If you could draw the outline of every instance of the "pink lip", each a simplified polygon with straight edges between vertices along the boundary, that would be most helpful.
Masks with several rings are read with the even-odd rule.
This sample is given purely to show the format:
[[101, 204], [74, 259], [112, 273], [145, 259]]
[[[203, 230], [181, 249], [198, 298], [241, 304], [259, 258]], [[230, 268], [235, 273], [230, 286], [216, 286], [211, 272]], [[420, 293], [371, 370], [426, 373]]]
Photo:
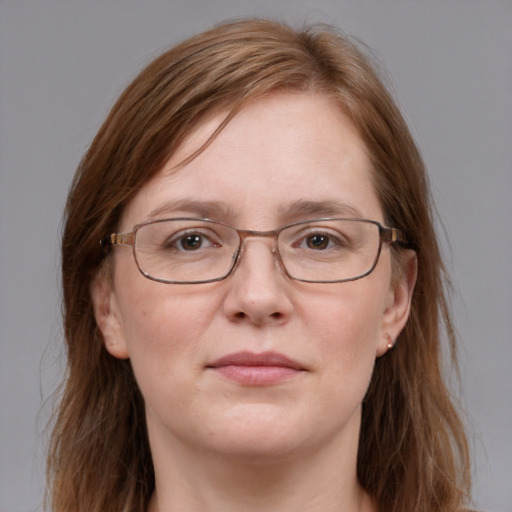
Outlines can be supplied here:
[[275, 384], [282, 381], [298, 375], [305, 370], [298, 362], [292, 360], [281, 354], [273, 352], [255, 353], [245, 351], [227, 355], [207, 365], [207, 368], [212, 369], [227, 378], [240, 384], [252, 386], [263, 386]]

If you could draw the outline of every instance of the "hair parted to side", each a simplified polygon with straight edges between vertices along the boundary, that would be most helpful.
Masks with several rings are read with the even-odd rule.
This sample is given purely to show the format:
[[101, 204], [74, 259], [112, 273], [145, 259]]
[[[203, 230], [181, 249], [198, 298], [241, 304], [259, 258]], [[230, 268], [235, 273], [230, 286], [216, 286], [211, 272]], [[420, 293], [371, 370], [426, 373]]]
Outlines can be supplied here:
[[48, 462], [49, 501], [54, 512], [145, 511], [155, 483], [146, 429], [143, 401], [128, 361], [116, 360], [106, 350], [95, 321], [90, 290], [92, 280], [104, 263], [98, 241], [107, 233], [115, 231], [124, 206], [161, 167], [183, 141], [210, 114], [226, 110], [226, 122], [247, 103], [278, 90], [328, 94], [352, 120], [369, 151], [376, 190], [388, 222], [406, 233], [418, 257], [418, 275], [410, 318], [393, 351], [378, 360], [364, 403], [358, 458], [358, 477], [363, 488], [375, 499], [380, 510], [388, 512], [454, 512], [462, 506], [469, 491], [469, 455], [464, 430], [441, 374], [441, 339], [443, 331], [455, 363], [455, 338], [444, 290], [445, 275], [433, 226], [424, 166], [402, 116], [363, 53], [349, 40], [326, 26], [313, 26], [297, 31], [275, 21], [252, 19], [220, 25], [180, 44], [151, 62], [120, 96], [80, 164], [71, 187], [66, 208], [62, 248], [64, 322], [68, 364], [66, 380], [53, 431]]

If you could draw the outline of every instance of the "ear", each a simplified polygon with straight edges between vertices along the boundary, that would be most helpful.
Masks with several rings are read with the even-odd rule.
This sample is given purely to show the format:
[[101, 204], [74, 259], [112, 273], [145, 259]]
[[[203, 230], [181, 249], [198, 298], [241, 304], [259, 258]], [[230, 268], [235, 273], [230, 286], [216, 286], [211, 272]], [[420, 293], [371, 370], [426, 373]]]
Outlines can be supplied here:
[[406, 323], [409, 316], [413, 292], [417, 276], [417, 257], [415, 252], [411, 250], [406, 250], [400, 256], [402, 259], [399, 270], [400, 274], [392, 277], [392, 282], [386, 300], [385, 309], [383, 315], [381, 327], [380, 338], [378, 343], [376, 356], [379, 357], [385, 354], [395, 342]]
[[110, 354], [119, 359], [127, 359], [129, 356], [124, 334], [123, 325], [111, 277], [108, 269], [102, 268], [93, 279], [91, 286], [91, 294], [93, 302], [95, 320], [102, 335], [105, 347]]

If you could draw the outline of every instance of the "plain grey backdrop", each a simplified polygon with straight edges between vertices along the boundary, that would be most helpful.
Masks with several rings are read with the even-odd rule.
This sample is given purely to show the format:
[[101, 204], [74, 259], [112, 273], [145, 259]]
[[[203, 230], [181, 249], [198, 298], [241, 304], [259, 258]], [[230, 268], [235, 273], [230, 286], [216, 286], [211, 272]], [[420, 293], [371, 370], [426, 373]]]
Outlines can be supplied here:
[[26, 512], [38, 509], [44, 485], [43, 472], [46, 437], [44, 431], [50, 406], [44, 404], [62, 375], [62, 331], [60, 323], [58, 239], [63, 206], [74, 170], [116, 96], [143, 65], [166, 47], [223, 19], [251, 15], [278, 17], [296, 25], [308, 21], [330, 22], [365, 41], [385, 64], [400, 103], [430, 169], [433, 190], [446, 234], [443, 242], [448, 263], [457, 284], [452, 303], [462, 343], [462, 381], [475, 464], [475, 505], [489, 512], [512, 511], [512, 125], [512, 2], [493, 0], [275, 0], [97, 1], [71, 0], [51, 1], [0, 0], [0, 512]]

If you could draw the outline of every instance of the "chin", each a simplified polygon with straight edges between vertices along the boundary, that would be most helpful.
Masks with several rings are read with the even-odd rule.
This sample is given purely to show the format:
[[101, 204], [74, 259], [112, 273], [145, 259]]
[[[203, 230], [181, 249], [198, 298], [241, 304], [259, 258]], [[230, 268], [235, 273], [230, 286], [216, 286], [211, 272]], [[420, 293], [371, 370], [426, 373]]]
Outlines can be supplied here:
[[262, 464], [282, 462], [292, 459], [308, 449], [319, 441], [318, 432], [313, 421], [306, 422], [303, 417], [267, 404], [254, 404], [236, 408], [226, 417], [216, 422], [210, 422], [209, 426], [210, 436], [205, 439], [207, 443], [213, 441], [208, 448], [222, 455], [252, 464]]

